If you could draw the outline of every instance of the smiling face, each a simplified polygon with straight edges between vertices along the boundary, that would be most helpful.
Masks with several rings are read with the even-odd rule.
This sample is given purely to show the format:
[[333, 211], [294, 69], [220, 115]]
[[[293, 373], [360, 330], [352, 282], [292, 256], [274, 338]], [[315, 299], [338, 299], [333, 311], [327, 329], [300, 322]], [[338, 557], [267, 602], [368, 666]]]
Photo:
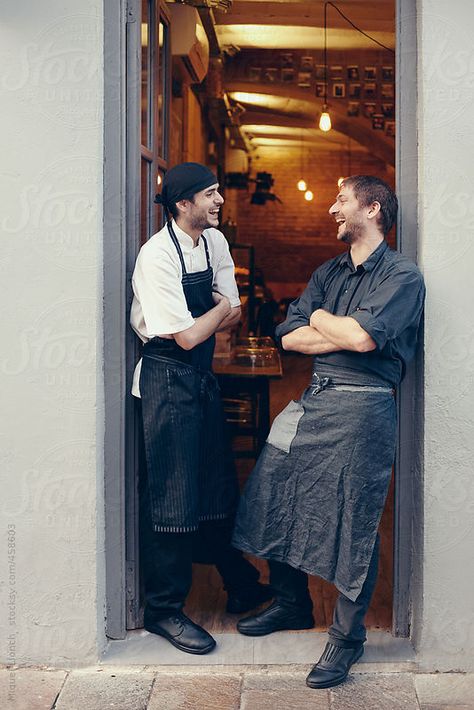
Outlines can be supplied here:
[[190, 227], [193, 231], [200, 232], [209, 227], [217, 227], [219, 222], [219, 216], [220, 208], [224, 201], [218, 190], [219, 185], [217, 183], [195, 194], [192, 201], [187, 201], [186, 217]]
[[337, 235], [337, 239], [348, 244], [352, 244], [365, 234], [367, 223], [367, 208], [362, 207], [359, 203], [351, 187], [347, 186], [343, 183], [338, 194], [335, 202], [329, 209], [329, 213], [336, 221], [338, 225]]

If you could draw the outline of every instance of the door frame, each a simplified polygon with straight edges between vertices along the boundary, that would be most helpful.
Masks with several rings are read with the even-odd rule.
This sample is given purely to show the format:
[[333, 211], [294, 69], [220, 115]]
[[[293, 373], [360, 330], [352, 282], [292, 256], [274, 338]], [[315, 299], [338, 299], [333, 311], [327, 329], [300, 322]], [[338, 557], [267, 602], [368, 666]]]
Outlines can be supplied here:
[[[414, 566], [415, 560], [420, 558], [419, 547], [422, 543], [421, 524], [423, 459], [423, 344], [421, 335], [416, 359], [408, 366], [406, 376], [397, 391], [398, 417], [398, 437], [395, 470], [393, 616], [392, 633], [396, 636], [410, 637], [412, 619], [412, 595], [420, 577]], [[397, 231], [397, 243], [399, 251], [416, 262], [418, 250], [418, 131], [417, 116], [418, 102], [417, 79], [417, 44], [418, 22], [415, 0], [396, 0], [396, 188], [400, 203]]]
[[125, 427], [126, 317], [126, 217], [129, 207], [126, 200], [126, 84], [126, 65], [125, 61], [127, 0], [104, 0], [104, 107], [103, 216], [103, 340], [97, 351], [104, 364], [103, 374], [104, 380], [103, 421], [97, 417], [97, 425], [100, 431], [103, 427], [104, 445], [103, 453], [105, 524], [104, 538], [105, 554], [106, 634], [111, 639], [123, 639], [126, 633], [125, 594]]
[[[130, 371], [134, 363], [134, 336], [128, 324], [128, 313], [131, 297], [130, 281], [136, 254], [136, 239], [139, 232], [139, 186], [140, 126], [136, 108], [140, 106], [140, 23], [139, 0], [104, 0], [104, 52], [105, 56], [104, 119], [104, 335], [103, 346], [104, 368], [104, 422], [97, 425], [104, 427], [105, 544], [107, 613], [105, 634], [112, 639], [124, 639], [128, 628], [133, 628], [138, 617], [138, 599], [137, 520], [130, 522], [137, 504], [137, 491], [131, 489], [126, 470], [137, 466], [137, 453], [132, 441], [135, 435], [129, 423], [134, 420], [133, 399], [129, 393]], [[395, 470], [394, 537], [393, 635], [409, 637], [411, 628], [412, 594], [419, 594], [421, 582], [413, 563], [421, 558], [422, 543], [420, 511], [422, 494], [423, 376], [422, 348], [420, 343], [418, 359], [409, 366], [406, 377], [397, 393], [399, 432]], [[397, 94], [396, 177], [400, 206], [397, 240], [399, 250], [416, 261], [417, 253], [418, 195], [417, 168], [417, 27], [416, 0], [396, 0], [396, 62]]]

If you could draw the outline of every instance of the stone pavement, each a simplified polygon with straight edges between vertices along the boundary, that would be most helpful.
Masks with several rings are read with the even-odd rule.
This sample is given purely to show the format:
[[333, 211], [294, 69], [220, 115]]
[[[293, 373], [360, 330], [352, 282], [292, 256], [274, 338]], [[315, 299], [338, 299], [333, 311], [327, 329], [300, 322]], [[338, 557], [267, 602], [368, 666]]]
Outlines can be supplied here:
[[69, 671], [43, 668], [0, 668], [0, 710], [151, 710], [474, 710], [474, 674], [449, 673], [445, 674], [428, 674], [393, 671], [393, 665], [366, 664], [354, 668], [347, 682], [334, 689], [317, 691], [306, 688], [304, 680], [311, 666], [215, 666], [211, 667], [159, 666], [128, 667], [99, 666]]

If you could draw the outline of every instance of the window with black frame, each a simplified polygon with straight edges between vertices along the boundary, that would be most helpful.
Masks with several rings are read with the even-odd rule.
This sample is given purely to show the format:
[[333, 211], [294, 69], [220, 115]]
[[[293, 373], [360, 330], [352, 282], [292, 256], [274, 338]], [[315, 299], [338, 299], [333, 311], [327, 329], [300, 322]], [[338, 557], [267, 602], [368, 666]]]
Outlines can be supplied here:
[[164, 219], [161, 206], [154, 204], [155, 193], [160, 192], [163, 178], [167, 168], [168, 152], [168, 134], [170, 67], [169, 23], [165, 8], [156, 0], [142, 0], [141, 41], [141, 140], [140, 183], [141, 194], [140, 205], [140, 244], [142, 244], [163, 225]]

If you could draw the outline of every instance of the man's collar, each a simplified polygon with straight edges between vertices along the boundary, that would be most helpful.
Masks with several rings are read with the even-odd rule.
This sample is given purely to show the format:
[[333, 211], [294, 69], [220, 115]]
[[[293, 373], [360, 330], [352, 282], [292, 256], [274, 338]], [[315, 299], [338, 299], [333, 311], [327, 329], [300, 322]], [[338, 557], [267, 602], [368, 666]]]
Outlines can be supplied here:
[[[383, 240], [378, 246], [358, 268], [368, 272], [374, 269], [379, 260], [388, 248], [388, 244], [384, 238]], [[354, 266], [350, 254], [350, 249], [342, 255], [339, 264], [341, 266], [347, 266], [354, 270]]]
[[[195, 247], [193, 238], [189, 235], [182, 229], [179, 226], [176, 221], [172, 218], [172, 226], [176, 236], [181, 246], [185, 248], [185, 250], [190, 251]], [[197, 247], [199, 244], [199, 239], [196, 245]]]

